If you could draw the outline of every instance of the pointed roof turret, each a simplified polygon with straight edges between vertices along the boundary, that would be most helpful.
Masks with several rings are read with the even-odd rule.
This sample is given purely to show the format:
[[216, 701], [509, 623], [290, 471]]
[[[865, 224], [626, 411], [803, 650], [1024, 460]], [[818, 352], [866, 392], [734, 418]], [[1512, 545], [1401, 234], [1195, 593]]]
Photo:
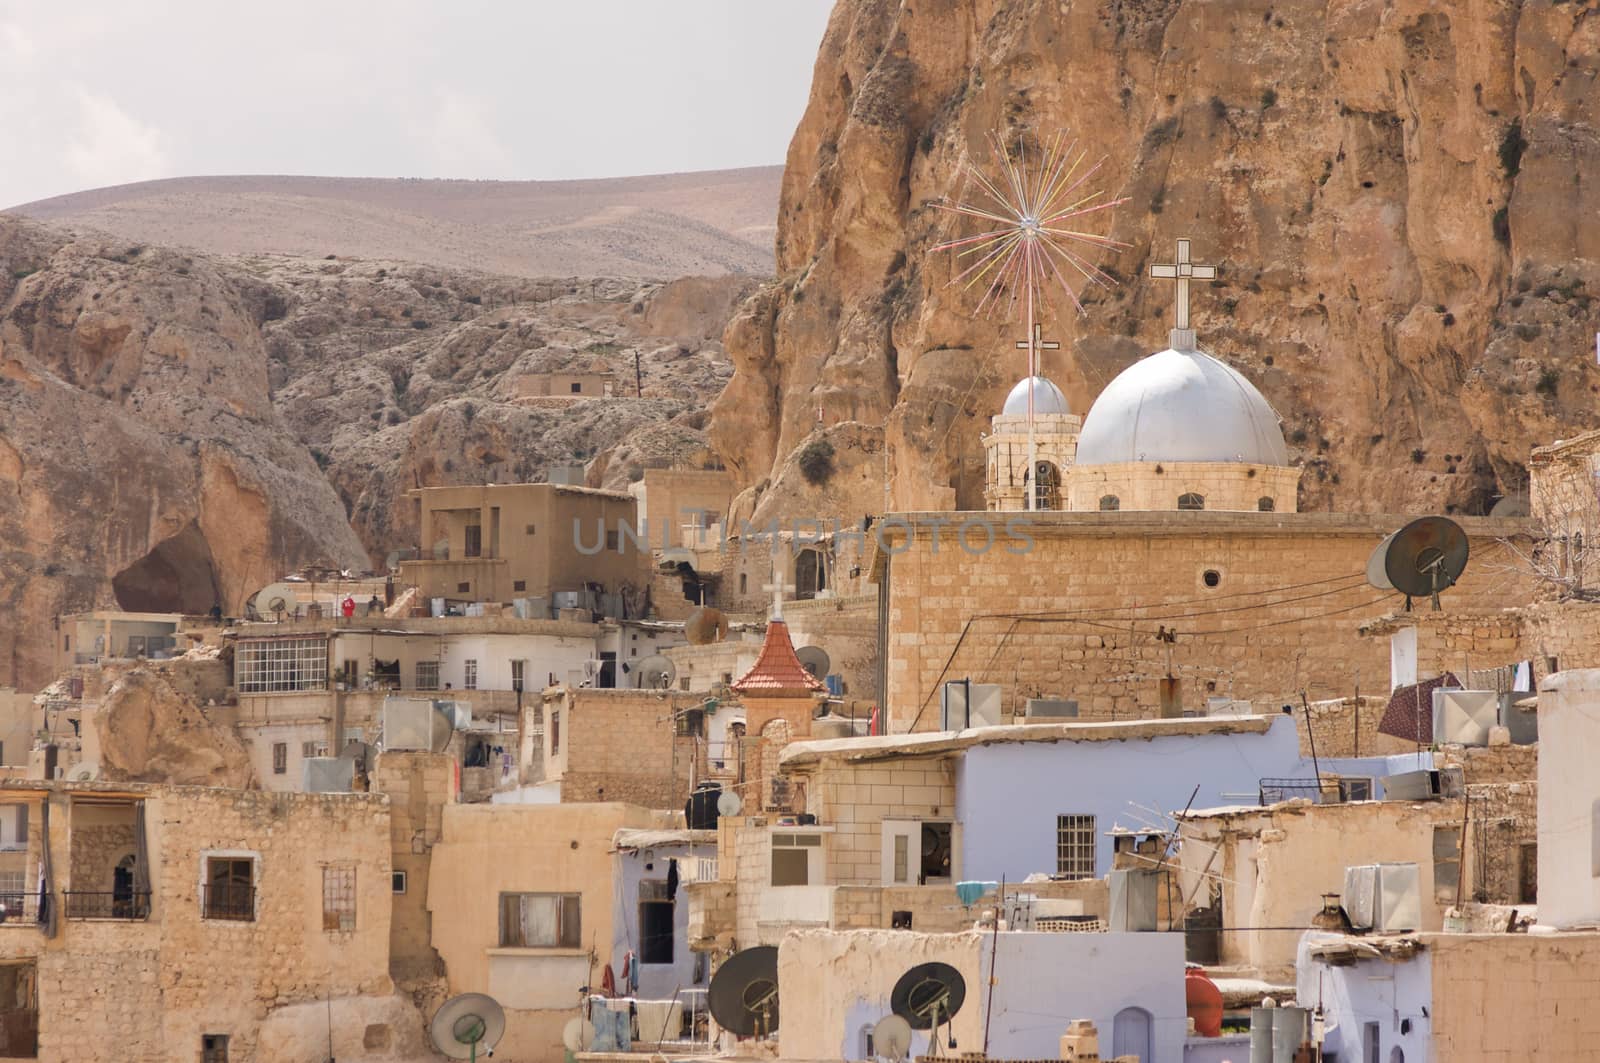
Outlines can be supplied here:
[[749, 671], [730, 686], [738, 694], [759, 697], [806, 697], [825, 690], [825, 685], [807, 670], [796, 655], [786, 622], [779, 618], [772, 618], [767, 626], [764, 643], [757, 660]]

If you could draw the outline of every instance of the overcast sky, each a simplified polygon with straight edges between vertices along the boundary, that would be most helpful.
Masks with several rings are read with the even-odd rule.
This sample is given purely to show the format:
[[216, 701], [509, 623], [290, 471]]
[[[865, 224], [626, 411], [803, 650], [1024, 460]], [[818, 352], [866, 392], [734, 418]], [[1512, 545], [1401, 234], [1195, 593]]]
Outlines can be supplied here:
[[142, 0], [137, 3], [0, 1], [0, 207], [89, 188], [169, 176], [260, 173], [335, 176], [549, 179], [616, 176], [781, 163], [803, 108], [831, 0], [523, 0], [517, 3], [421, 2]]

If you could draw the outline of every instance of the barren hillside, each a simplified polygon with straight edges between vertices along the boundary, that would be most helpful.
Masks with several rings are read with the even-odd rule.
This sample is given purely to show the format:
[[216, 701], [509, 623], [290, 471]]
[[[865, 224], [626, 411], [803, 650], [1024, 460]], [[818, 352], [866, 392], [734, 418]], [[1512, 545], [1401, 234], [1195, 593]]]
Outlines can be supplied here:
[[730, 273], [771, 275], [780, 166], [583, 181], [527, 182], [254, 176], [192, 177], [139, 183], [70, 194], [14, 207], [10, 212], [64, 226], [96, 229], [126, 239], [228, 255], [259, 254], [406, 261], [515, 276], [604, 276], [665, 280], [688, 275]]

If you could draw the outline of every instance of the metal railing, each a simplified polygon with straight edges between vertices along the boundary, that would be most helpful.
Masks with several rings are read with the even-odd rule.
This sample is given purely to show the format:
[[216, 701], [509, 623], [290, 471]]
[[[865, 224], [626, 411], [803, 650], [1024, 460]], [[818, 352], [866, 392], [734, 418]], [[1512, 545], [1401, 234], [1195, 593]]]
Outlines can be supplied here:
[[202, 913], [204, 918], [218, 920], [255, 921], [255, 890], [253, 886], [237, 884], [214, 884], [202, 886]]
[[147, 919], [150, 913], [150, 891], [74, 891], [70, 890], [63, 893], [65, 904], [65, 915], [67, 919], [140, 920]]
[[1306, 798], [1317, 804], [1333, 804], [1341, 801], [1339, 784], [1336, 779], [1321, 780], [1301, 778], [1260, 778], [1258, 785], [1258, 801], [1263, 806], [1295, 798]]
[[32, 926], [38, 923], [39, 899], [35, 893], [0, 893], [0, 927], [13, 926]]

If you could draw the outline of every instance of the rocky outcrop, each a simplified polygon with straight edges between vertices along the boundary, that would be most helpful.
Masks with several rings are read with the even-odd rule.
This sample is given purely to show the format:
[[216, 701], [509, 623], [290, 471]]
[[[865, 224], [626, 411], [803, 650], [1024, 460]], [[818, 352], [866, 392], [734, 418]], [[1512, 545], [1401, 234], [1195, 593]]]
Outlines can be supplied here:
[[[1117, 371], [1166, 342], [1172, 292], [1144, 276], [1181, 235], [1191, 237], [1199, 260], [1221, 264], [1222, 277], [1194, 297], [1201, 341], [1260, 385], [1282, 416], [1295, 459], [1304, 465], [1302, 509], [1484, 512], [1501, 496], [1524, 493], [1529, 447], [1598, 423], [1593, 338], [1600, 320], [1600, 195], [1586, 176], [1600, 159], [1600, 19], [1588, 4], [1558, 3], [1442, 5], [1424, 0], [1274, 0], [1273, 4], [1181, 0], [839, 1], [820, 50], [809, 106], [790, 147], [779, 218], [778, 281], [745, 304], [725, 335], [736, 374], [714, 409], [712, 439], [746, 489], [741, 505], [762, 519], [808, 501], [782, 490], [800, 450], [843, 425], [886, 448], [891, 507], [983, 507], [980, 431], [1024, 369], [1016, 321], [976, 314], [974, 294], [949, 285], [955, 263], [929, 248], [965, 230], [934, 203], [964, 194], [961, 161], [984, 154], [991, 129], [1013, 142], [1068, 128], [1104, 166], [1097, 183], [1128, 200], [1108, 228], [1131, 249], [1099, 260], [1124, 283], [1089, 295], [1084, 318], [1053, 296], [1042, 320], [1064, 349], [1043, 363], [1081, 412]], [[884, 508], [884, 478], [837, 487], [849, 516]]]
[[93, 725], [98, 729], [101, 752], [101, 773], [108, 780], [235, 788], [248, 788], [255, 779], [247, 750], [232, 728], [212, 721], [203, 709], [166, 674], [137, 667], [123, 674], [108, 688], [95, 713]]
[[51, 617], [69, 611], [116, 604], [131, 610], [204, 612], [217, 603], [230, 610], [273, 575], [309, 562], [359, 566], [364, 556], [335, 493], [272, 406], [265, 346], [245, 293], [213, 265], [194, 256], [55, 233], [0, 215], [0, 540], [0, 609], [21, 623], [0, 625], [0, 683], [34, 686], [47, 678]]

